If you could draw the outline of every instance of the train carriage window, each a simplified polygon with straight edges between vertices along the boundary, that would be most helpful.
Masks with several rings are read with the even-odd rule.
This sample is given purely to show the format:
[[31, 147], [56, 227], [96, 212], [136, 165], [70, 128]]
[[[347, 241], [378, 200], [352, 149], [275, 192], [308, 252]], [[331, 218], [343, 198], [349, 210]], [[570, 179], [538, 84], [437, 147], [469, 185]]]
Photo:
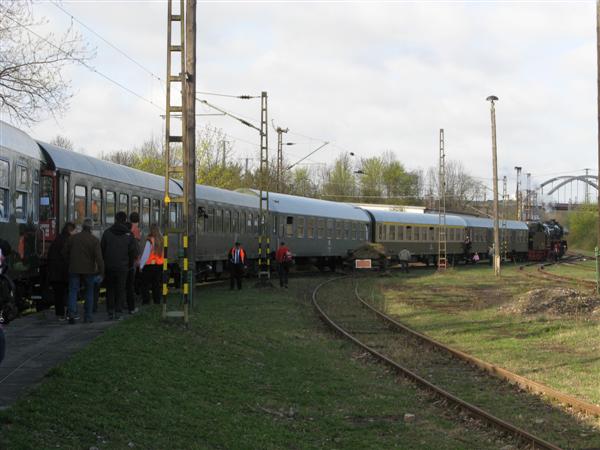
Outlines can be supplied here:
[[142, 201], [142, 212], [141, 217], [142, 225], [149, 226], [150, 224], [150, 199], [148, 198], [143, 198]]
[[6, 161], [0, 160], [0, 220], [8, 219], [9, 215], [9, 211], [8, 207], [9, 203], [9, 163]]
[[39, 219], [39, 204], [40, 200], [39, 196], [40, 192], [40, 177], [39, 170], [35, 169], [33, 179], [33, 200], [32, 204], [33, 214], [33, 220], [36, 224]]
[[350, 223], [347, 221], [345, 221], [344, 224], [344, 239], [350, 239]]
[[247, 216], [246, 229], [248, 234], [253, 234], [253, 225], [252, 227], [253, 221], [253, 215], [252, 213], [248, 213]]
[[69, 203], [68, 199], [69, 189], [69, 180], [67, 177], [63, 177], [62, 182], [62, 206], [63, 204], [61, 216], [62, 222], [64, 225], [69, 219]]
[[334, 223], [332, 219], [327, 219], [327, 238], [331, 239], [333, 237], [334, 231]]
[[283, 238], [285, 235], [285, 227], [286, 221], [285, 216], [278, 216], [278, 225], [277, 223], [278, 229], [278, 234], [279, 238]]
[[435, 231], [434, 227], [429, 227], [428, 232], [428, 241], [432, 242], [435, 241]]
[[406, 231], [405, 240], [407, 241], [411, 241], [412, 239], [412, 227], [410, 226], [406, 226]]
[[393, 225], [389, 225], [389, 240], [394, 241], [396, 240], [396, 227]]
[[350, 237], [350, 239], [355, 240], [357, 239], [357, 232], [356, 234], [357, 225], [355, 222], [351, 222]]
[[131, 212], [137, 212], [139, 215], [140, 211], [140, 197], [138, 196], [132, 196], [131, 201]]
[[215, 232], [219, 233], [223, 231], [223, 210], [221, 209], [216, 209], [215, 214], [215, 223], [214, 228]]
[[315, 218], [313, 217], [309, 217], [307, 220], [307, 237], [308, 239], [312, 239], [314, 238], [314, 234]]
[[[54, 204], [53, 200], [54, 196], [54, 188], [53, 179], [51, 176], [43, 175], [41, 177], [40, 189], [41, 189], [39, 202], [40, 206], [40, 221], [47, 221], [54, 218]], [[1, 198], [1, 192], [0, 195]]]
[[259, 231], [259, 214], [257, 214], [254, 216], [253, 223], [253, 231], [255, 235], [257, 235]]
[[382, 230], [382, 239], [383, 241], [387, 241], [387, 226], [385, 225], [383, 225]]
[[336, 220], [335, 229], [336, 227], [336, 236], [335, 234], [336, 239], [341, 239], [342, 237], [342, 228], [343, 224], [342, 221], [338, 220]]
[[383, 239], [383, 226], [382, 224], [378, 224], [377, 227], [377, 240], [380, 241]]
[[23, 166], [17, 165], [16, 180], [15, 207], [15, 216], [16, 220], [26, 220], [28, 212], [28, 194], [29, 178], [28, 169]]
[[232, 232], [235, 233], [239, 233], [239, 211], [234, 211], [232, 214]]
[[75, 185], [74, 190], [74, 223], [77, 225], [82, 224], [87, 215], [87, 187], [80, 185]]
[[247, 212], [243, 211], [240, 213], [239, 222], [239, 233], [241, 234], [245, 234], [246, 218], [246, 213]]
[[214, 232], [214, 208], [208, 206], [207, 211], [207, 216], [208, 216], [205, 220], [205, 230], [208, 234]]
[[286, 236], [288, 237], [292, 237], [293, 235], [293, 231], [294, 217], [292, 216], [287, 216], [286, 219]]
[[318, 219], [317, 222], [317, 238], [319, 239], [323, 239], [325, 236], [325, 220], [323, 219]]
[[297, 222], [296, 231], [296, 237], [299, 238], [304, 238], [304, 232], [305, 218], [303, 217], [299, 217]]
[[102, 191], [97, 188], [92, 188], [91, 193], [91, 217], [95, 224], [102, 224]]
[[223, 231], [228, 234], [231, 230], [231, 212], [228, 210], [224, 210], [223, 219]]
[[403, 241], [404, 239], [404, 226], [398, 226], [397, 234], [397, 238], [399, 241]]
[[161, 201], [157, 199], [152, 199], [152, 219], [153, 223], [159, 226], [160, 224], [160, 219]]
[[128, 215], [129, 214], [128, 207], [128, 196], [129, 198], [128, 194], [124, 194], [122, 193], [120, 194], [119, 195], [119, 211], [124, 212]]
[[106, 197], [105, 220], [106, 224], [113, 224], [115, 220], [116, 208], [116, 196], [115, 192], [107, 191], [106, 193]]

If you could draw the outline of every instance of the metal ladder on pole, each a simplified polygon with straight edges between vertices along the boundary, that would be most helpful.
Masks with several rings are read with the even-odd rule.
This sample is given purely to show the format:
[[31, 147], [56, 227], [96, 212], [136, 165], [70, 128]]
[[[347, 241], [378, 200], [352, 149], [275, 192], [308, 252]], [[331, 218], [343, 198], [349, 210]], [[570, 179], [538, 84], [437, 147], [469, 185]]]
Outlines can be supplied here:
[[261, 114], [260, 143], [260, 188], [259, 221], [258, 252], [258, 286], [272, 286], [270, 279], [270, 228], [269, 205], [269, 169], [268, 146], [267, 107], [267, 92], [262, 91], [261, 94]]
[[[171, 183], [174, 179], [185, 184], [185, 136], [186, 124], [184, 87], [185, 83], [185, 51], [184, 0], [168, 0], [167, 56], [166, 97], [165, 130], [165, 190], [163, 219], [164, 239], [164, 252], [162, 298], [162, 317], [183, 317], [186, 324], [188, 320], [188, 295], [189, 291], [187, 250], [188, 244], [188, 238], [185, 225], [182, 221], [182, 216], [187, 217], [187, 202], [185, 190], [183, 196], [171, 195]], [[172, 262], [178, 262], [182, 272], [181, 280], [175, 280], [175, 286], [179, 286], [182, 297], [181, 302], [184, 307], [180, 310], [168, 310], [169, 278], [169, 244], [174, 244], [176, 253]], [[173, 90], [181, 92], [180, 104], [172, 104], [173, 97], [171, 94]], [[179, 30], [179, 40], [174, 42], [177, 26]], [[180, 60], [179, 67], [173, 67], [173, 62]], [[173, 3], [178, 4], [178, 11], [174, 11]], [[179, 119], [180, 129], [173, 121]], [[173, 74], [173, 70], [178, 69], [178, 73]]]
[[444, 130], [440, 128], [439, 139], [439, 166], [438, 189], [439, 193], [438, 198], [438, 212], [439, 216], [438, 227], [438, 270], [444, 270], [448, 268], [447, 251], [447, 236], [446, 213], [445, 190], [446, 185], [445, 178], [445, 153]]

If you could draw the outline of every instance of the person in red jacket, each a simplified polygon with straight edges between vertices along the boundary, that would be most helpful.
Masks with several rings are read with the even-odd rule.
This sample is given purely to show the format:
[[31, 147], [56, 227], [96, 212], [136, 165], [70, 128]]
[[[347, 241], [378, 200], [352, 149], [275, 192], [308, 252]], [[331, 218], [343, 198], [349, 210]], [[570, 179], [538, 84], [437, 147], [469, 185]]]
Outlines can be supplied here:
[[279, 248], [277, 249], [275, 257], [278, 264], [278, 270], [280, 283], [280, 287], [288, 288], [288, 279], [289, 269], [291, 265], [293, 258], [290, 249], [286, 246], [284, 242], [281, 242]]

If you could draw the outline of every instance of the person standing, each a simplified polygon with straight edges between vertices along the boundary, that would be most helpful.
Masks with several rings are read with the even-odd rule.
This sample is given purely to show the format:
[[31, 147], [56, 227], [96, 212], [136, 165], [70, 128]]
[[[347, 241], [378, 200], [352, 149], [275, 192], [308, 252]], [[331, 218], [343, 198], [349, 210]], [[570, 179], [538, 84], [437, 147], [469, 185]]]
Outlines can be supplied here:
[[132, 212], [129, 217], [128, 227], [135, 241], [137, 249], [138, 255], [133, 262], [133, 264], [129, 269], [126, 282], [126, 297], [129, 314], [135, 314], [138, 310], [135, 305], [136, 292], [135, 287], [137, 278], [137, 273], [139, 266], [139, 253], [141, 233], [139, 227], [139, 213], [135, 212]]
[[129, 270], [133, 265], [138, 252], [136, 243], [126, 224], [127, 216], [125, 212], [120, 211], [115, 216], [115, 223], [103, 233], [101, 243], [102, 252], [105, 264], [105, 277], [107, 309], [109, 320], [118, 319], [122, 309], [126, 295], [126, 283]]
[[159, 230], [158, 225], [154, 224], [150, 228], [150, 232], [147, 237], [142, 255], [140, 259], [140, 270], [142, 274], [142, 304], [149, 304], [150, 300], [150, 290], [152, 290], [152, 298], [154, 304], [161, 304], [161, 285], [163, 266], [164, 261], [163, 254], [164, 249], [163, 244], [163, 238]]
[[288, 280], [289, 270], [293, 259], [292, 254], [290, 250], [285, 244], [285, 242], [281, 242], [279, 247], [276, 252], [275, 256], [278, 266], [279, 279], [280, 283], [280, 287], [288, 288]]
[[69, 237], [64, 246], [62, 253], [68, 263], [69, 281], [69, 297], [68, 308], [69, 324], [75, 324], [77, 299], [81, 280], [83, 278], [86, 288], [84, 314], [84, 322], [89, 323], [93, 321], [92, 316], [94, 289], [94, 285], [98, 276], [102, 277], [104, 273], [104, 262], [100, 246], [100, 242], [91, 232], [93, 224], [91, 218], [86, 218], [83, 222], [82, 227], [82, 231]]
[[234, 284], [238, 285], [237, 286], [238, 290], [242, 290], [242, 278], [246, 261], [245, 251], [241, 246], [240, 242], [235, 242], [234, 247], [231, 248], [228, 253], [228, 258], [230, 269], [230, 290], [234, 290]]
[[65, 320], [66, 316], [67, 294], [69, 283], [69, 271], [68, 262], [62, 252], [65, 245], [70, 236], [75, 232], [75, 224], [71, 222], [67, 222], [63, 227], [60, 233], [49, 247], [47, 259], [48, 263], [48, 281], [52, 288], [53, 293], [56, 317], [60, 320]]
[[399, 256], [399, 260], [401, 268], [401, 272], [402, 271], [406, 273], [409, 273], [409, 262], [411, 258], [411, 254], [409, 250], [405, 248], [400, 251]]

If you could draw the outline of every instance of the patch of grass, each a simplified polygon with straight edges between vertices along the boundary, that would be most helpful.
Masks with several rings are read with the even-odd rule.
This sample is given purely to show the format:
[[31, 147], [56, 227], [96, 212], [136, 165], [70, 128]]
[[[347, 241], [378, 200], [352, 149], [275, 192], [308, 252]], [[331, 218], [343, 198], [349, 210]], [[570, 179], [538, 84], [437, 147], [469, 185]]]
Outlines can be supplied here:
[[571, 317], [527, 316], [506, 312], [502, 307], [514, 301], [518, 295], [534, 288], [555, 286], [554, 282], [527, 278], [513, 268], [503, 268], [501, 279], [495, 279], [492, 271], [485, 266], [464, 270], [453, 270], [445, 274], [425, 273], [416, 273], [406, 277], [399, 276], [381, 281], [379, 291], [388, 312], [398, 317], [402, 322], [443, 342], [522, 375], [583, 399], [600, 404], [600, 321], [587, 317], [575, 318]]
[[[497, 448], [497, 444], [478, 431], [469, 432], [441, 412], [427, 396], [379, 365], [367, 363], [357, 356], [355, 347], [334, 337], [315, 316], [306, 298], [309, 282], [293, 279], [290, 291], [246, 289], [240, 292], [215, 287], [199, 292], [188, 329], [176, 321], [162, 323], [158, 307], [148, 307], [140, 314], [113, 327], [66, 363], [50, 372], [44, 383], [10, 409], [0, 412], [0, 449], [89, 449], [126, 449], [132, 447], [146, 449], [297, 449], [332, 448], [349, 449], [382, 448], [424, 449]], [[404, 413], [416, 414], [414, 422], [404, 422]]]

